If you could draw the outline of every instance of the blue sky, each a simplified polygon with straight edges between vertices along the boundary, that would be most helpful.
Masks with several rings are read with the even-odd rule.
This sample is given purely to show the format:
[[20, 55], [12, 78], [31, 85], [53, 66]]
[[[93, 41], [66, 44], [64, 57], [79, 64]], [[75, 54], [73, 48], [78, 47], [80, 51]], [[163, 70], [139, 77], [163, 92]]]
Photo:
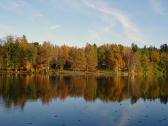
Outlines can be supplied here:
[[168, 43], [168, 0], [0, 0], [0, 37], [2, 38], [8, 35], [14, 35], [19, 36], [25, 34], [30, 41], [36, 41], [41, 42], [46, 41], [50, 41], [55, 44], [59, 45], [66, 44], [73, 46], [85, 46], [86, 42], [95, 43], [99, 45], [106, 43], [118, 43], [130, 46], [132, 42], [136, 43], [140, 46], [147, 45], [151, 45], [159, 47], [161, 43]]

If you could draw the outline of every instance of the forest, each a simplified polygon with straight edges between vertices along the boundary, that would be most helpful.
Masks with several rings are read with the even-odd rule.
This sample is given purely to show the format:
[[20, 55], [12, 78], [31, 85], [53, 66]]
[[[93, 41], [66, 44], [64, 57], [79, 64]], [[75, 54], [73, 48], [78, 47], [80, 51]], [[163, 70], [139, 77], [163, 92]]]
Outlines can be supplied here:
[[111, 71], [115, 73], [124, 72], [132, 75], [136, 74], [151, 75], [168, 75], [168, 44], [163, 44], [158, 48], [151, 46], [147, 47], [139, 48], [137, 44], [132, 43], [131, 47], [127, 47], [119, 44], [105, 44], [98, 46], [95, 44], [91, 44], [87, 43], [86, 46], [81, 48], [77, 47], [73, 47], [66, 45], [59, 46], [55, 45], [50, 42], [46, 41], [41, 44], [37, 42], [29, 42], [24, 34], [22, 37], [7, 36], [5, 39], [0, 39], [0, 72], [28, 72], [33, 73], [37, 72], [60, 71], [64, 70], [75, 71], [80, 71], [84, 72], [89, 71], [89, 72], [102, 71]]

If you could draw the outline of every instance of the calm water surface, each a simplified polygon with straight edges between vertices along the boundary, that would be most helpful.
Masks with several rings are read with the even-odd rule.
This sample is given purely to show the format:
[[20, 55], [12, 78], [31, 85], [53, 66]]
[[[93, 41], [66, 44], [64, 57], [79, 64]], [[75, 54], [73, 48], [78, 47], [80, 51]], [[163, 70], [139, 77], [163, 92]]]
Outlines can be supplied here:
[[24, 76], [14, 76], [0, 75], [0, 126], [12, 126], [10, 125], [19, 126], [167, 126], [168, 124], [168, 79], [156, 78], [143, 78], [138, 77], [134, 78], [124, 77], [97, 77], [87, 76], [89, 77], [81, 76], [48, 76], [44, 75]]

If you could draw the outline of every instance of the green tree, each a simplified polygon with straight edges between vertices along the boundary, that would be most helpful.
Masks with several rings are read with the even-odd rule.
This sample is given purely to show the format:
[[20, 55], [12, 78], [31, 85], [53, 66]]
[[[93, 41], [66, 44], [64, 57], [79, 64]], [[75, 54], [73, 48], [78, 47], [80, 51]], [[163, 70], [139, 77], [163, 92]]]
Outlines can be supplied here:
[[163, 52], [168, 52], [168, 45], [166, 44], [164, 44], [160, 46], [160, 51]]
[[142, 70], [145, 76], [147, 75], [148, 69], [148, 57], [143, 53], [142, 52], [141, 59], [141, 64]]
[[163, 52], [161, 55], [161, 60], [160, 64], [162, 69], [164, 73], [168, 74], [168, 52]]
[[37, 45], [36, 45], [33, 43], [28, 43], [28, 41], [25, 35], [23, 35], [23, 37], [16, 39], [16, 43], [20, 44], [19, 45], [19, 52], [20, 66], [25, 68], [29, 69], [33, 68], [31, 67], [36, 64], [37, 52]]
[[106, 68], [107, 64], [106, 59], [107, 55], [108, 45], [103, 45], [99, 47], [98, 50], [98, 65], [100, 69]]
[[17, 58], [18, 54], [18, 44], [16, 44], [14, 39], [13, 36], [8, 36], [7, 39], [6, 45], [5, 45], [7, 49], [7, 62], [9, 67], [13, 69], [17, 68], [18, 62], [18, 56]]
[[137, 44], [132, 43], [131, 47], [133, 52], [137, 52], [138, 48]]

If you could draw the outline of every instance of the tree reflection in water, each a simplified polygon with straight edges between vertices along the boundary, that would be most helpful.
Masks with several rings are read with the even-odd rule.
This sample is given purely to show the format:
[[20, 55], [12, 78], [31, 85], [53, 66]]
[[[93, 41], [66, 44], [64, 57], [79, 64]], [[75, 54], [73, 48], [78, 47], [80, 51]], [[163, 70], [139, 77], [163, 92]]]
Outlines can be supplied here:
[[44, 103], [49, 103], [51, 100], [59, 98], [60, 99], [65, 99], [69, 96], [70, 97], [83, 97], [87, 101], [94, 101], [98, 98], [104, 102], [111, 102], [115, 101], [119, 102], [126, 99], [131, 99], [131, 103], [135, 103], [139, 98], [152, 100], [156, 99], [160, 99], [161, 103], [167, 103], [168, 97], [168, 79], [158, 78], [149, 78], [137, 77], [133, 78], [127, 77], [106, 77], [84, 76], [58, 76], [38, 75], [34, 75], [30, 76], [26, 75], [15, 76], [1, 75], [0, 78], [0, 90], [1, 102], [5, 103], [5, 107], [9, 108], [13, 106], [19, 106], [23, 109], [25, 104], [27, 100], [40, 100]]

